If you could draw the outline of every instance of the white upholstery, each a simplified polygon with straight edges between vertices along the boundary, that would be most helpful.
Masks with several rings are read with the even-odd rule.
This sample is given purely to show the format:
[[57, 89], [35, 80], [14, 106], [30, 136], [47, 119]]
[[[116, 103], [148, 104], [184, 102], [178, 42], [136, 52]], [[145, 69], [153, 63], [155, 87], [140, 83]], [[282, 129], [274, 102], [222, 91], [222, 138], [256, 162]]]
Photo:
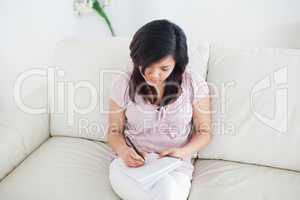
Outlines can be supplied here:
[[[300, 173], [286, 169], [300, 170], [299, 154], [300, 140], [298, 120], [300, 122], [299, 95], [297, 90], [300, 61], [300, 50], [258, 49], [232, 49], [212, 46], [209, 54], [209, 45], [192, 43], [189, 47], [190, 53], [190, 68], [195, 73], [205, 78], [208, 71], [208, 82], [211, 86], [213, 110], [218, 110], [213, 115], [213, 141], [197, 155], [206, 159], [196, 160], [190, 200], [208, 199], [212, 200], [227, 199], [238, 200], [242, 199], [251, 200], [276, 199], [298, 200], [300, 195]], [[51, 113], [31, 114], [24, 112], [18, 108], [12, 108], [0, 125], [0, 200], [47, 200], [60, 199], [73, 200], [94, 199], [115, 200], [119, 198], [111, 188], [108, 178], [108, 167], [113, 153], [106, 142], [106, 113], [101, 113], [99, 102], [107, 110], [107, 98], [111, 85], [111, 80], [118, 74], [105, 73], [103, 84], [99, 76], [102, 69], [118, 73], [132, 68], [129, 58], [128, 39], [116, 38], [96, 41], [66, 40], [58, 44], [49, 73], [55, 72], [54, 97], [51, 92], [47, 99], [46, 87], [40, 87], [32, 92], [27, 92], [26, 104], [49, 106]], [[265, 116], [271, 113], [273, 98], [272, 90], [264, 85], [274, 75], [278, 87], [275, 91], [280, 91], [278, 101], [280, 105], [285, 101], [281, 98], [286, 92], [286, 79], [288, 83], [288, 103], [287, 118], [281, 117], [272, 119]], [[223, 114], [220, 99], [213, 96], [216, 91], [211, 83], [221, 88], [223, 84], [234, 80], [235, 86], [225, 85], [228, 89]], [[90, 104], [90, 91], [96, 92], [96, 104], [89, 111], [80, 113], [70, 107], [70, 103], [76, 104], [78, 108], [83, 108]], [[252, 89], [258, 90], [253, 97], [254, 108], [250, 107], [250, 93]], [[254, 164], [285, 168], [281, 169], [259, 166]], [[209, 59], [209, 67], [207, 71], [207, 63]], [[285, 113], [279, 109], [279, 114]], [[233, 129], [229, 127], [232, 123]]]
[[[198, 155], [202, 158], [220, 159], [253, 163], [300, 171], [300, 136], [299, 132], [300, 110], [299, 76], [300, 72], [300, 50], [284, 49], [254, 49], [230, 48], [211, 46], [207, 80], [211, 86], [213, 118], [213, 139], [211, 144]], [[227, 90], [222, 90], [222, 88], [227, 88]]]
[[217, 200], [222, 199], [241, 200], [239, 199], [248, 200], [263, 200], [267, 199], [276, 200], [280, 200], [284, 199], [295, 200], [299, 199], [300, 193], [300, 173], [284, 170], [266, 167], [219, 160], [202, 160], [198, 159], [195, 163], [195, 168], [192, 186], [189, 198], [190, 200], [204, 199]]
[[[93, 40], [89, 41], [83, 40], [64, 40], [58, 44], [54, 56], [52, 65], [57, 70], [64, 70], [64, 76], [60, 78], [65, 82], [69, 82], [73, 87], [85, 85], [83, 88], [74, 89], [74, 95], [68, 95], [69, 90], [65, 90], [64, 95], [56, 96], [56, 102], [54, 106], [50, 104], [51, 110], [51, 127], [50, 132], [52, 136], [68, 136], [94, 139], [102, 141], [106, 141], [107, 123], [107, 113], [104, 112], [108, 110], [108, 97], [111, 81], [117, 74], [130, 68], [129, 51], [129, 40], [120, 38], [114, 39]], [[90, 107], [90, 110], [87, 110], [82, 113], [77, 112], [75, 108], [86, 108]], [[102, 71], [104, 74], [104, 79], [100, 79]], [[59, 107], [65, 107], [61, 111]], [[90, 100], [93, 99], [95, 104]]]
[[82, 199], [97, 200], [101, 199], [110, 200], [120, 199], [115, 194], [110, 185], [108, 179], [108, 173], [109, 159], [108, 155], [111, 151], [107, 145], [100, 142], [95, 142], [83, 139], [63, 137], [52, 137], [37, 150], [33, 153], [12, 173], [1, 182], [0, 187], [0, 200], [39, 200], [41, 199], [46, 200], [61, 199], [84, 200]]
[[0, 132], [1, 130], [0, 139], [1, 144], [0, 147], [0, 180], [3, 178], [16, 166], [25, 158], [26, 154], [26, 150], [23, 142], [17, 130], [7, 127], [2, 126]]
[[[108, 200], [119, 199], [112, 189], [108, 181], [108, 175], [109, 155], [111, 151], [110, 147], [101, 142], [90, 141], [85, 139], [65, 137], [52, 137], [37, 150], [33, 153], [12, 173], [1, 182], [0, 187], [0, 194], [1, 200], [14, 200], [21, 199], [26, 200], [49, 199], [103, 199]], [[266, 199], [281, 200], [279, 199], [297, 200], [300, 194], [300, 173], [290, 171], [259, 166], [219, 160], [197, 160], [195, 163], [195, 168], [189, 200], [196, 200], [200, 198], [216, 200], [221, 198], [232, 199], [261, 200]]]
[[[47, 109], [45, 109], [45, 112], [40, 114], [33, 114], [29, 113], [21, 107], [15, 106], [17, 107], [8, 108], [9, 112], [0, 114], [4, 116], [0, 123], [0, 180], [4, 177], [15, 167], [27, 156], [49, 137], [49, 115]], [[23, 97], [23, 101], [25, 102], [27, 106], [35, 106], [41, 104], [42, 102], [44, 106], [46, 100], [44, 91], [46, 91], [44, 87], [40, 87], [29, 92]]]

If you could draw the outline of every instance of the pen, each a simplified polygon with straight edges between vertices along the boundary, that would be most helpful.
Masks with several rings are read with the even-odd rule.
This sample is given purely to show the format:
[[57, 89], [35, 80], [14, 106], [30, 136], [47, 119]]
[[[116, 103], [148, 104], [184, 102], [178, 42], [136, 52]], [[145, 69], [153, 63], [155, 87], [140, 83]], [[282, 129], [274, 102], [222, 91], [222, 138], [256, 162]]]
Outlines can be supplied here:
[[145, 162], [145, 159], [141, 152], [139, 152], [128, 136], [126, 134], [125, 138], [128, 139], [128, 140], [130, 144], [136, 152], [136, 153], [142, 157]]

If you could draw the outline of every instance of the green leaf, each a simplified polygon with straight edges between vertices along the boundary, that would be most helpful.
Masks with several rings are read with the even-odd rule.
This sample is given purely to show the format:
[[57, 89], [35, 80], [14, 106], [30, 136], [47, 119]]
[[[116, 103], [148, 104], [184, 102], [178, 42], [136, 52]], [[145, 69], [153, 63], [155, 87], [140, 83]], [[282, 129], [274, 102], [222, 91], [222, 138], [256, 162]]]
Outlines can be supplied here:
[[99, 3], [97, 0], [92, 0], [92, 8], [103, 18], [104, 18], [105, 21], [109, 28], [112, 35], [113, 36], [115, 36], [115, 32], [114, 31], [111, 23], [103, 8]]

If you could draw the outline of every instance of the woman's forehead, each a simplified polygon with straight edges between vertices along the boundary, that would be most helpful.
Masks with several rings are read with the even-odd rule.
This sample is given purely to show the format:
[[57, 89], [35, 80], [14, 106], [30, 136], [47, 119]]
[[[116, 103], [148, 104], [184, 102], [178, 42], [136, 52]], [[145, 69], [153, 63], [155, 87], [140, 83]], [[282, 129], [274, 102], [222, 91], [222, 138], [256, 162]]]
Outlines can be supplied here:
[[174, 60], [173, 56], [166, 56], [162, 58], [149, 66], [149, 67], [153, 67], [153, 68], [157, 67], [159, 68], [165, 66], [173, 66], [175, 64], [175, 60]]

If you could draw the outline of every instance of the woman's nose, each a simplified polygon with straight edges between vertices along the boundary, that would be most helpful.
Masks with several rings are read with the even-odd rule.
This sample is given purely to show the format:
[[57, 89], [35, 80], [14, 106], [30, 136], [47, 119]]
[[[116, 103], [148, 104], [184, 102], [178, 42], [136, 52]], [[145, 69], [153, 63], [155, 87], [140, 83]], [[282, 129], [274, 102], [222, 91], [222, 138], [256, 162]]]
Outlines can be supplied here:
[[160, 72], [157, 70], [153, 71], [150, 73], [151, 78], [155, 79], [159, 79], [160, 77]]

